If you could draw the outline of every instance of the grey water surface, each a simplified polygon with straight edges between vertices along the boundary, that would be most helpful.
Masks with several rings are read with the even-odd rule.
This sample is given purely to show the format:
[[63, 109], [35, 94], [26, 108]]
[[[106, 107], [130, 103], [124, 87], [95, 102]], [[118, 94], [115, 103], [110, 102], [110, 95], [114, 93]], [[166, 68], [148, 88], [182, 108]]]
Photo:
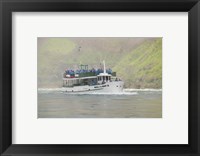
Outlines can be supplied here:
[[38, 118], [162, 118], [162, 91], [143, 91], [125, 92], [121, 94], [113, 94], [115, 95], [109, 94], [70, 94], [65, 92], [59, 91], [38, 91]]

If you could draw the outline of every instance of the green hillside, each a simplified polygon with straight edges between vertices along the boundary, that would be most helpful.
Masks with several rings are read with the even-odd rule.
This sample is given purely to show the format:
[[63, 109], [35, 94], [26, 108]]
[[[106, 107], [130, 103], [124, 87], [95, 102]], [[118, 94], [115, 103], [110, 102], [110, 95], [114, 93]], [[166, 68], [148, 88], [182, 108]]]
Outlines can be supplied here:
[[150, 43], [149, 41], [148, 41], [144, 43], [137, 48], [132, 51], [128, 54], [124, 56], [121, 60], [113, 69], [114, 70], [118, 72], [118, 76], [122, 77], [125, 82], [125, 87], [130, 88], [162, 88], [162, 39], [158, 39]]
[[41, 39], [38, 46], [38, 87], [56, 87], [61, 86], [61, 71], [65, 69], [67, 56], [70, 55], [75, 47], [75, 43], [74, 43], [69, 40], [64, 40], [61, 38], [51, 38], [47, 40], [45, 40]]
[[38, 87], [62, 87], [62, 75], [63, 71], [67, 68], [76, 68], [79, 63], [87, 64], [91, 67], [99, 67], [101, 61], [104, 60], [106, 61], [106, 66], [116, 71], [118, 76], [125, 81], [125, 87], [134, 88], [161, 88], [162, 82], [162, 38], [38, 38]]

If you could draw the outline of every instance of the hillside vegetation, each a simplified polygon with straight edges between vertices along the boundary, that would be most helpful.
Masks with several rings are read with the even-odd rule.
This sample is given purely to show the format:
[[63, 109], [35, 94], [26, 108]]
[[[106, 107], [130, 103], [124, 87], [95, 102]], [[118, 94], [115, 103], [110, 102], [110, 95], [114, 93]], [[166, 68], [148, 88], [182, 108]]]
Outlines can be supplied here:
[[95, 68], [99, 67], [102, 60], [106, 60], [106, 66], [112, 69], [117, 72], [117, 76], [125, 81], [125, 88], [162, 88], [162, 38], [38, 38], [38, 88], [45, 87], [62, 87], [62, 77], [63, 71], [67, 68], [76, 68], [78, 64], [87, 64]]
[[138, 88], [162, 88], [162, 39], [158, 39], [152, 42], [148, 42], [148, 41], [144, 43], [137, 48], [133, 50], [122, 58], [120, 62], [112, 69], [116, 71], [117, 71], [120, 76], [126, 81], [125, 86], [125, 87]]

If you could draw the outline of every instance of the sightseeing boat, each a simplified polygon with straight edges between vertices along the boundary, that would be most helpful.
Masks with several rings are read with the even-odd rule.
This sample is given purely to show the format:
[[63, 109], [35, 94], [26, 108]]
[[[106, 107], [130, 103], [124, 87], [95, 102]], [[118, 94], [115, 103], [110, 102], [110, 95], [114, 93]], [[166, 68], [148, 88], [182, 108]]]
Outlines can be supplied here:
[[89, 70], [88, 67], [88, 65], [80, 65], [78, 70], [66, 70], [63, 75], [63, 87], [64, 91], [69, 92], [86, 92], [90, 91], [101, 92], [122, 92], [123, 90], [124, 82], [120, 79], [116, 77], [116, 72], [112, 72], [112, 70], [110, 69], [106, 69], [105, 65], [105, 61], [103, 61], [103, 69], [95, 69], [93, 68]]

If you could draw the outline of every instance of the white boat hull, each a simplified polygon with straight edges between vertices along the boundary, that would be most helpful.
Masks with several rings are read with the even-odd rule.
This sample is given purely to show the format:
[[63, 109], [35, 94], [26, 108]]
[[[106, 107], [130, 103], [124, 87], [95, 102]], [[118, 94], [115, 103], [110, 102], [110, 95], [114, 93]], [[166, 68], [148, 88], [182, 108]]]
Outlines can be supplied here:
[[86, 92], [90, 91], [101, 92], [122, 92], [123, 90], [124, 82], [122, 81], [114, 81], [110, 82], [106, 82], [105, 84], [96, 85], [88, 86], [90, 85], [81, 86], [67, 87], [63, 87], [63, 90], [66, 92]]

